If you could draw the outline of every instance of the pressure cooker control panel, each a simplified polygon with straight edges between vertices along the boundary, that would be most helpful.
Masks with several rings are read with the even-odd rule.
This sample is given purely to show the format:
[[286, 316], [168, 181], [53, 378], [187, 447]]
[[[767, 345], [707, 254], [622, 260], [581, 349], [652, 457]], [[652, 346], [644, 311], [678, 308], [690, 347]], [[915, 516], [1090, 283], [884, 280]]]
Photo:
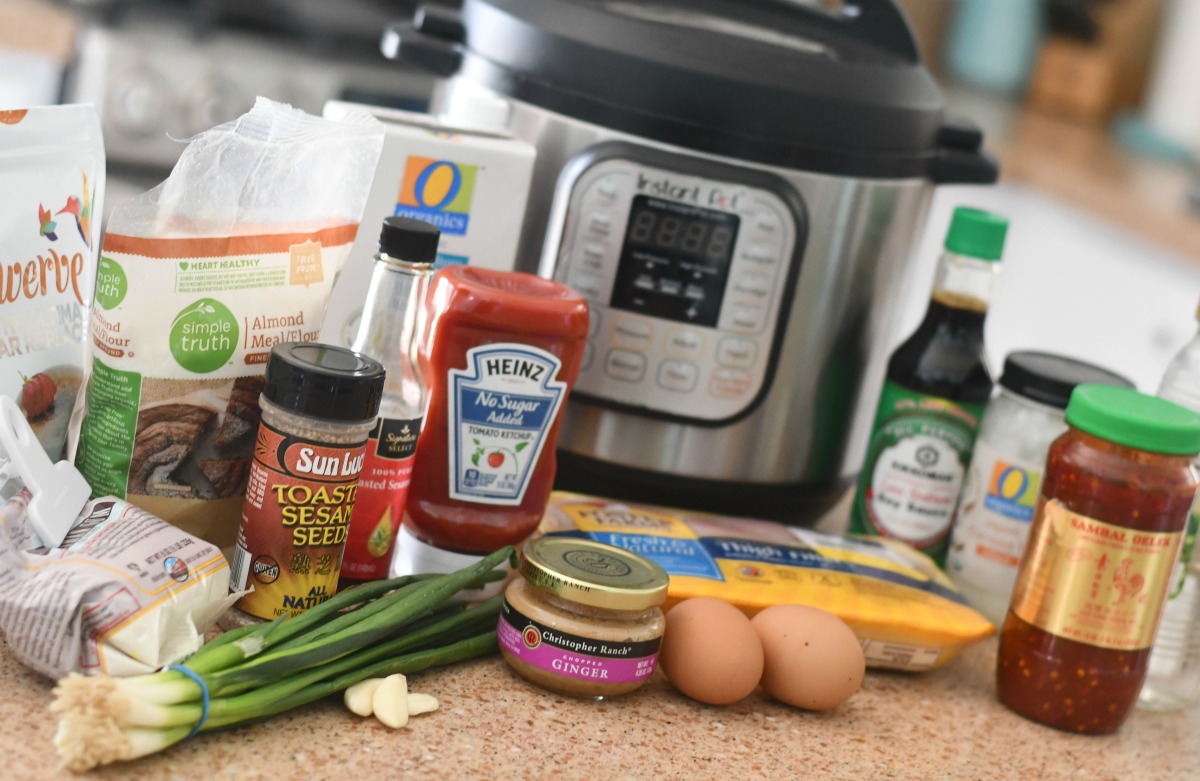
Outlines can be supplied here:
[[[590, 326], [583, 366], [574, 391], [581, 396], [670, 417], [715, 423], [738, 417], [753, 406], [769, 384], [798, 260], [794, 258], [804, 223], [799, 198], [787, 184], [771, 175], [660, 153], [652, 164], [641, 151], [637, 156], [603, 157], [586, 166], [574, 180], [564, 176], [558, 195], [563, 234], [554, 260], [553, 276], [579, 293], [589, 302]], [[696, 175], [697, 168], [714, 170], [725, 178]], [[663, 161], [678, 162], [678, 167], [661, 166]]]

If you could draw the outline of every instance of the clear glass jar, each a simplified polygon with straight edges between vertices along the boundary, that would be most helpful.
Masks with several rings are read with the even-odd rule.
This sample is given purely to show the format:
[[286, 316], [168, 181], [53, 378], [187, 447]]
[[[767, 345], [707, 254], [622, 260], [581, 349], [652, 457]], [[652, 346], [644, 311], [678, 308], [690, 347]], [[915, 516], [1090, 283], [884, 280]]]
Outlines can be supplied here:
[[1050, 444], [1067, 429], [1064, 414], [1073, 387], [1088, 382], [1134, 387], [1128, 379], [1091, 364], [1048, 353], [1021, 351], [1007, 355], [997, 392], [984, 412], [953, 527], [946, 571], [972, 605], [996, 625], [1004, 620], [1021, 556], [1025, 549]]
[[529, 542], [522, 549], [519, 571], [522, 577], [511, 581], [506, 591], [497, 633], [502, 656], [519, 675], [538, 686], [566, 695], [599, 699], [627, 693], [641, 686], [654, 672], [666, 620], [659, 606], [666, 599], [668, 576], [658, 565], [638, 555], [603, 543], [569, 537], [548, 536]]

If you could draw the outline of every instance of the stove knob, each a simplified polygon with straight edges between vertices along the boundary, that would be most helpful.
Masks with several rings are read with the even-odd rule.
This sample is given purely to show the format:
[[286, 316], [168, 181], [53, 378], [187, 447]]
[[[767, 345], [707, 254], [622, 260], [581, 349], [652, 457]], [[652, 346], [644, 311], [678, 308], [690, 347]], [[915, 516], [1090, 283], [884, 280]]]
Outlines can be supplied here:
[[242, 95], [233, 83], [220, 77], [212, 77], [205, 80], [192, 89], [185, 98], [182, 112], [185, 134], [190, 135], [207, 130], [217, 125], [236, 119], [253, 106], [253, 100]]
[[105, 105], [107, 119], [113, 128], [121, 134], [139, 137], [164, 129], [170, 96], [166, 80], [156, 71], [148, 67], [140, 66], [113, 76], [106, 94]]

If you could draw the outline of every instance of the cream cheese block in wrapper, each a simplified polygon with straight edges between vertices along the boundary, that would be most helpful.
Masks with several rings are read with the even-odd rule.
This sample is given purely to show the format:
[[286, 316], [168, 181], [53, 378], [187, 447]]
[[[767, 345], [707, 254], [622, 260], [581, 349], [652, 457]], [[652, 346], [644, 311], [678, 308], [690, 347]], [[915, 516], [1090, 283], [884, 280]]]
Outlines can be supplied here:
[[54, 679], [73, 673], [125, 676], [148, 673], [185, 658], [202, 645], [202, 635], [238, 595], [228, 595], [229, 567], [216, 546], [183, 532], [127, 502], [109, 496], [86, 503], [61, 546], [46, 547], [33, 530], [26, 513], [31, 494], [21, 488], [0, 507], [0, 628], [10, 649], [25, 664]]

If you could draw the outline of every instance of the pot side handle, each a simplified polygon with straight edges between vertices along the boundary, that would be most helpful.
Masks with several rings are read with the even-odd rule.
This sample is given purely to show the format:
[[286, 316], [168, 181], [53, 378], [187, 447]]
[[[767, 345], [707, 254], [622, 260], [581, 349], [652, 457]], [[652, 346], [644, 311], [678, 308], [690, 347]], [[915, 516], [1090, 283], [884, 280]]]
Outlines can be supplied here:
[[983, 134], [979, 127], [967, 119], [954, 117], [945, 120], [938, 133], [936, 153], [931, 163], [930, 178], [937, 184], [993, 184], [999, 179], [999, 164], [994, 156], [982, 148]]

